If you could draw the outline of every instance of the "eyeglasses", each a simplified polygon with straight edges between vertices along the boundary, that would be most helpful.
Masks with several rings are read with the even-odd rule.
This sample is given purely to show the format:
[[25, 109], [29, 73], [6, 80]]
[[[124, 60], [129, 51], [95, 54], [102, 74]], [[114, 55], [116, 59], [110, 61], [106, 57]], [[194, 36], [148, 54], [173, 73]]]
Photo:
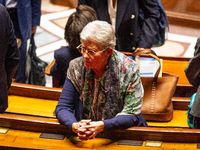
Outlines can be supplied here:
[[97, 54], [106, 50], [108, 49], [104, 49], [100, 51], [96, 52], [95, 51], [90, 49], [88, 51], [84, 46], [83, 48], [81, 43], [78, 47], [77, 45], [77, 48], [81, 54], [84, 54], [87, 50], [87, 54], [91, 56]]

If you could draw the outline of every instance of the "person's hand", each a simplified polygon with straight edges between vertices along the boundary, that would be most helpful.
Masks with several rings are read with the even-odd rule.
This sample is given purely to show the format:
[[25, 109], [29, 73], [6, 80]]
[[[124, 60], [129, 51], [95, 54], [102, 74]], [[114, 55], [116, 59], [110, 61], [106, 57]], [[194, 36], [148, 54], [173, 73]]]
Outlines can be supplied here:
[[104, 125], [103, 121], [97, 121], [93, 122], [89, 122], [91, 123], [87, 122], [90, 124], [80, 124], [80, 127], [78, 129], [78, 138], [81, 140], [85, 140], [94, 139], [98, 133], [104, 131]]
[[74, 123], [72, 125], [72, 130], [73, 132], [78, 134], [78, 128], [82, 127], [80, 126], [85, 126], [90, 124], [91, 120], [81, 120], [80, 122]]
[[37, 26], [32, 26], [32, 30], [31, 33], [34, 34], [36, 33]]
[[81, 140], [86, 140], [93, 139], [95, 136], [95, 126], [93, 125], [85, 125], [78, 128], [78, 134], [77, 132], [78, 136], [78, 139]]

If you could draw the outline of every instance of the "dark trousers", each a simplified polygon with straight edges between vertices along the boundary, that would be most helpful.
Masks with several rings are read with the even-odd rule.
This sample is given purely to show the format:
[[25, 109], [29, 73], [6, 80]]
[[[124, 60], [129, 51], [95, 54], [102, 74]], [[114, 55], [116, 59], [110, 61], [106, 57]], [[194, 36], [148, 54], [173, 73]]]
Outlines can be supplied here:
[[26, 81], [25, 69], [26, 65], [25, 66], [26, 62], [26, 58], [25, 55], [26, 57], [27, 45], [27, 40], [23, 39], [19, 26], [17, 11], [17, 9], [15, 8], [11, 8], [13, 9], [8, 9], [8, 11], [10, 15], [12, 22], [13, 22], [15, 34], [17, 38], [21, 39], [21, 45], [19, 49], [20, 51], [20, 61], [18, 69], [14, 77], [16, 82], [21, 83], [25, 83]]

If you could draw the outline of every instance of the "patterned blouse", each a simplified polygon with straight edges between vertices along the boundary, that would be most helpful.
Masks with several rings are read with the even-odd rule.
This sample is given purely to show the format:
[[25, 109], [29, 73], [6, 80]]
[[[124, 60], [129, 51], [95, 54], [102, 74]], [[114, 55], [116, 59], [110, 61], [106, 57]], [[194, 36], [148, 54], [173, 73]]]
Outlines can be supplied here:
[[101, 79], [94, 79], [94, 71], [90, 69], [85, 68], [82, 56], [71, 61], [67, 74], [68, 77], [71, 81], [76, 89], [80, 94], [80, 98], [83, 102], [84, 112], [83, 117], [84, 119], [101, 120], [110, 119], [118, 115], [137, 115], [141, 113], [141, 109], [143, 98], [144, 93], [138, 68], [137, 63], [129, 58], [125, 55], [119, 52], [114, 50], [112, 54], [109, 58], [104, 74]]

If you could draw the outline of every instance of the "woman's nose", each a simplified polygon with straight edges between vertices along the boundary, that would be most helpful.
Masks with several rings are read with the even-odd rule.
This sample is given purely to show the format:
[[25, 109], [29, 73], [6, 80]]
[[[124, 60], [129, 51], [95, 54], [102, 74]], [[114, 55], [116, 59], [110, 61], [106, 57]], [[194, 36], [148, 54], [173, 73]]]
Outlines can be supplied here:
[[87, 51], [86, 51], [81, 55], [85, 58], [88, 58], [89, 56]]

